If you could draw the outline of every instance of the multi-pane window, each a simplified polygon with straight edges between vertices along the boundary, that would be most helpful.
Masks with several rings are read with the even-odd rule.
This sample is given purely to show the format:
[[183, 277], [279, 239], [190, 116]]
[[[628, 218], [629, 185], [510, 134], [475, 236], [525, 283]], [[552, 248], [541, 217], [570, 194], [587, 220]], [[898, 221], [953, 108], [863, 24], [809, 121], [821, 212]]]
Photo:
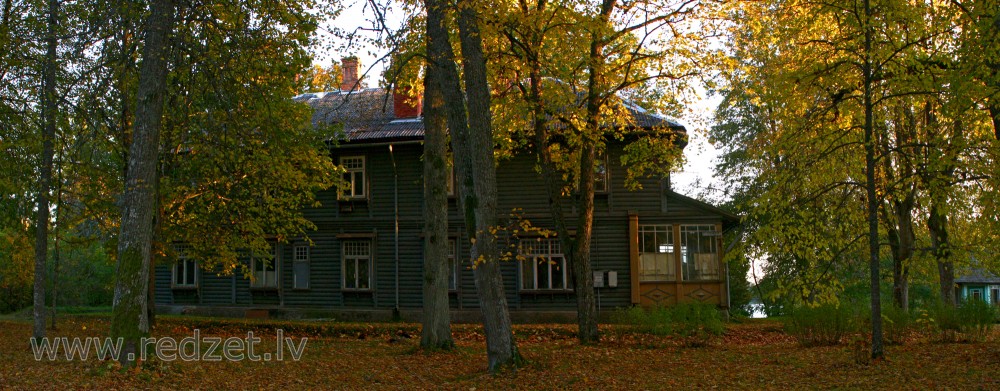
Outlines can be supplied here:
[[345, 170], [343, 178], [346, 184], [342, 191], [343, 198], [362, 198], [366, 196], [365, 169], [365, 158], [362, 156], [345, 156], [340, 158], [340, 164]]
[[718, 233], [713, 225], [681, 225], [681, 243], [683, 280], [687, 281], [700, 280], [720, 280], [720, 265], [717, 244]]
[[297, 245], [293, 247], [293, 289], [308, 289], [310, 282], [310, 248], [306, 245]]
[[525, 259], [521, 263], [521, 290], [568, 290], [568, 272], [565, 258], [562, 252], [559, 240], [554, 238], [546, 238], [544, 239], [526, 239], [521, 241], [520, 250]]
[[640, 225], [639, 229], [640, 251], [639, 255], [640, 263], [640, 281], [672, 281], [676, 279], [674, 256], [674, 238], [672, 225]]
[[172, 270], [172, 281], [174, 287], [197, 287], [197, 265], [196, 261], [190, 258], [189, 254], [190, 246], [181, 244], [175, 245], [175, 250], [177, 257]]
[[1000, 306], [1000, 288], [994, 288], [992, 289], [991, 290], [991, 299], [994, 305], [999, 306]]
[[449, 251], [448, 258], [448, 270], [449, 274], [448, 283], [449, 290], [457, 290], [457, 279], [458, 275], [457, 266], [457, 241], [454, 239], [449, 239], [448, 244]]
[[351, 290], [366, 290], [371, 289], [371, 269], [372, 265], [371, 246], [371, 241], [365, 240], [352, 240], [343, 242], [342, 249], [343, 271], [343, 288]]
[[278, 288], [278, 259], [276, 255], [276, 246], [273, 244], [269, 244], [269, 254], [262, 256], [251, 256], [252, 282], [250, 287], [257, 288]]
[[598, 193], [604, 193], [608, 191], [609, 180], [607, 159], [605, 155], [599, 155], [594, 164], [595, 171], [594, 174], [594, 191]]

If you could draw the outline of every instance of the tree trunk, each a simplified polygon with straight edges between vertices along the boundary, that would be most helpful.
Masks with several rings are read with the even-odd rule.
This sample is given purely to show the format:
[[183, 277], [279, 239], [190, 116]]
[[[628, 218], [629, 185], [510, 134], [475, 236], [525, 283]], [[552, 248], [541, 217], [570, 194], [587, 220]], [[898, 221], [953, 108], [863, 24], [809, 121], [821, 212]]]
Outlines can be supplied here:
[[909, 271], [908, 264], [914, 253], [916, 240], [912, 215], [915, 202], [915, 188], [908, 195], [903, 201], [896, 203], [895, 216], [898, 225], [897, 240], [897, 247], [894, 251], [894, 261], [893, 270], [894, 282], [893, 291], [895, 304], [904, 311], [908, 312], [909, 308], [909, 287], [908, 283]]
[[932, 252], [936, 260], [939, 274], [939, 278], [940, 290], [942, 301], [948, 305], [953, 306], [957, 304], [954, 288], [955, 284], [954, 263], [951, 257], [951, 250], [948, 236], [947, 223], [948, 217], [941, 208], [937, 200], [934, 200], [933, 194], [927, 224], [932, 246]]
[[429, 66], [425, 72], [424, 151], [424, 162], [425, 236], [423, 296], [423, 320], [421, 346], [426, 349], [449, 349], [454, 346], [450, 326], [450, 309], [448, 291], [448, 258], [449, 254], [448, 221], [447, 176], [450, 172], [446, 156], [447, 150], [447, 124], [444, 111], [444, 101], [439, 82], [440, 72], [438, 67]]
[[39, 169], [40, 176], [37, 197], [36, 231], [33, 300], [33, 339], [45, 338], [45, 291], [48, 248], [48, 234], [50, 215], [50, 193], [52, 182], [52, 176], [57, 105], [56, 85], [57, 51], [57, 38], [59, 0], [49, 0], [48, 5], [45, 64], [43, 70], [42, 107], [42, 127], [41, 131], [42, 145], [41, 165]]
[[57, 311], [59, 287], [60, 251], [60, 229], [63, 221], [62, 208], [62, 200], [63, 182], [62, 171], [61, 167], [57, 176], [56, 201], [55, 209], [56, 213], [56, 218], [53, 229], [53, 234], [54, 238], [53, 245], [53, 268], [52, 279], [53, 283], [51, 296], [52, 298], [52, 313], [50, 321], [50, 330], [57, 330]]
[[489, 98], [481, 42], [475, 22], [475, 11], [466, 3], [459, 3], [461, 14], [459, 19], [469, 100], [468, 110], [461, 88], [456, 64], [444, 20], [448, 3], [442, 0], [424, 0], [427, 11], [428, 56], [431, 66], [438, 67], [441, 76], [439, 81], [447, 112], [447, 122], [450, 129], [457, 177], [460, 209], [464, 215], [467, 234], [476, 240], [471, 252], [476, 285], [484, 321], [489, 371], [520, 363], [520, 357], [514, 340], [496, 252], [495, 239], [489, 233], [496, 220], [495, 170], [489, 108]]
[[875, 136], [874, 111], [874, 99], [875, 71], [872, 56], [873, 29], [872, 25], [874, 16], [869, 0], [865, 0], [863, 21], [864, 35], [863, 87], [864, 121], [864, 140], [866, 168], [866, 192], [868, 223], [869, 261], [870, 270], [872, 330], [871, 339], [871, 356], [873, 360], [879, 360], [884, 358], [881, 311], [880, 290], [879, 236], [878, 229], [878, 198], [876, 184]]
[[595, 343], [599, 341], [596, 302], [590, 252], [594, 209], [594, 163], [596, 155], [594, 140], [590, 138], [586, 134], [580, 161], [579, 207], [580, 213], [578, 217], [576, 245], [571, 258], [574, 281], [574, 288], [577, 299], [578, 323], [578, 340], [584, 344]]
[[125, 367], [133, 366], [138, 355], [140, 339], [148, 334], [149, 328], [147, 308], [148, 281], [155, 209], [155, 186], [157, 179], [158, 146], [164, 99], [169, 35], [174, 23], [174, 3], [170, 0], [153, 1], [148, 21], [140, 69], [134, 129], [129, 155], [118, 249], [118, 259], [111, 329], [111, 338], [119, 338], [123, 342], [120, 360]]
[[466, 194], [466, 208], [474, 207], [476, 241], [472, 247], [472, 259], [475, 264], [474, 275], [483, 316], [488, 358], [490, 371], [496, 371], [503, 367], [518, 365], [521, 359], [514, 338], [503, 283], [496, 237], [493, 231], [497, 225], [496, 169], [490, 107], [490, 99], [483, 46], [478, 24], [477, 4], [468, 0], [458, 2], [457, 20], [462, 51], [467, 100], [469, 160], [469, 171], [472, 175], [474, 191], [471, 198]]

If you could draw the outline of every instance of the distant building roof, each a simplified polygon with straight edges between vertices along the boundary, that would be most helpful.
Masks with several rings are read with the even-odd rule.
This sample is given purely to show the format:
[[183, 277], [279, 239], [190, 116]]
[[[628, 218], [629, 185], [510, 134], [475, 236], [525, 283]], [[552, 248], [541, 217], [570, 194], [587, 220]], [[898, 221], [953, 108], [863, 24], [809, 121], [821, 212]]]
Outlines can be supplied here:
[[1000, 284], [1000, 277], [993, 273], [984, 269], [978, 268], [973, 268], [955, 279], [956, 283], [973, 284]]
[[[314, 110], [312, 121], [314, 125], [325, 124], [342, 124], [347, 143], [362, 143], [411, 140], [422, 140], [424, 135], [424, 126], [422, 118], [395, 118], [394, 99], [384, 88], [367, 88], [354, 91], [339, 91], [301, 94], [292, 99], [311, 105]], [[631, 125], [642, 129], [667, 128], [682, 132], [687, 131], [682, 124], [649, 112], [627, 101], [625, 106], [633, 117]]]

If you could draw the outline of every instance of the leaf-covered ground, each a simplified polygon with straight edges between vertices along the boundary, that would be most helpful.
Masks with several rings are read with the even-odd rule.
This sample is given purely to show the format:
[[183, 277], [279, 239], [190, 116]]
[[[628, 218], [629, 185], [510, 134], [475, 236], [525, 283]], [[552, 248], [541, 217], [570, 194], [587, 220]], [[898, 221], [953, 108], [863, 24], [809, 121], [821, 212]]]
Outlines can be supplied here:
[[[727, 325], [726, 334], [711, 341], [709, 346], [692, 348], [673, 338], [616, 332], [616, 326], [606, 326], [610, 334], [597, 346], [581, 346], [573, 339], [573, 325], [520, 325], [515, 328], [521, 351], [528, 362], [518, 370], [494, 375], [484, 374], [485, 356], [482, 330], [473, 325], [456, 325], [457, 350], [445, 352], [420, 352], [418, 324], [360, 324], [321, 322], [278, 322], [192, 318], [160, 318], [155, 335], [184, 338], [198, 328], [201, 336], [245, 337], [249, 330], [264, 338], [257, 352], [275, 352], [274, 336], [279, 328], [296, 342], [304, 336], [309, 338], [301, 361], [286, 361], [192, 362], [149, 360], [139, 370], [121, 371], [113, 361], [81, 360], [34, 361], [29, 344], [30, 322], [23, 320], [0, 320], [0, 389], [127, 389], [131, 388], [258, 389], [359, 389], [382, 388], [428, 389], [653, 389], [676, 388], [763, 389], [816, 388], [878, 389], [1000, 389], [1000, 336], [995, 332], [989, 342], [957, 344], [934, 343], [918, 337], [903, 345], [887, 347], [888, 361], [861, 365], [855, 362], [855, 346], [801, 347], [784, 333], [778, 323], [767, 321]], [[76, 316], [63, 319], [52, 337], [104, 337], [110, 325], [107, 316]]]

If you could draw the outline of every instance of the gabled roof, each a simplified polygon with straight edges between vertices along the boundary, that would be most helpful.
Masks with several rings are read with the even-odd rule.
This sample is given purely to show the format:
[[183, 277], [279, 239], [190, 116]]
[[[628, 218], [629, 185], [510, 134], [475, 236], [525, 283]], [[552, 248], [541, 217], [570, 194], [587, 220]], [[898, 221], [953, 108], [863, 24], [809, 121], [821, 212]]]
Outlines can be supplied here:
[[419, 118], [395, 119], [392, 95], [381, 88], [366, 88], [355, 91], [339, 91], [303, 94], [295, 97], [294, 100], [308, 104], [314, 109], [312, 121], [314, 125], [327, 124], [342, 124], [347, 142], [364, 142], [414, 140], [423, 140], [423, 123]]
[[723, 224], [723, 230], [726, 231], [739, 225], [740, 221], [740, 217], [730, 212], [703, 201], [675, 192], [672, 190], [667, 190], [667, 196], [681, 203], [689, 205], [695, 208], [703, 210], [720, 216]]
[[[382, 88], [366, 88], [355, 91], [339, 91], [301, 94], [293, 99], [310, 105], [314, 110], [312, 121], [314, 125], [327, 124], [342, 124], [347, 143], [364, 143], [409, 140], [422, 140], [424, 135], [424, 126], [422, 118], [408, 118], [400, 119], [395, 117], [392, 94]], [[636, 105], [626, 102], [625, 106], [633, 117], [630, 125], [642, 129], [667, 128], [680, 132], [686, 132], [684, 126], [676, 122], [649, 112]]]
[[966, 273], [954, 279], [956, 283], [972, 284], [1000, 284], [1000, 277], [987, 270], [980, 268], [972, 268]]

